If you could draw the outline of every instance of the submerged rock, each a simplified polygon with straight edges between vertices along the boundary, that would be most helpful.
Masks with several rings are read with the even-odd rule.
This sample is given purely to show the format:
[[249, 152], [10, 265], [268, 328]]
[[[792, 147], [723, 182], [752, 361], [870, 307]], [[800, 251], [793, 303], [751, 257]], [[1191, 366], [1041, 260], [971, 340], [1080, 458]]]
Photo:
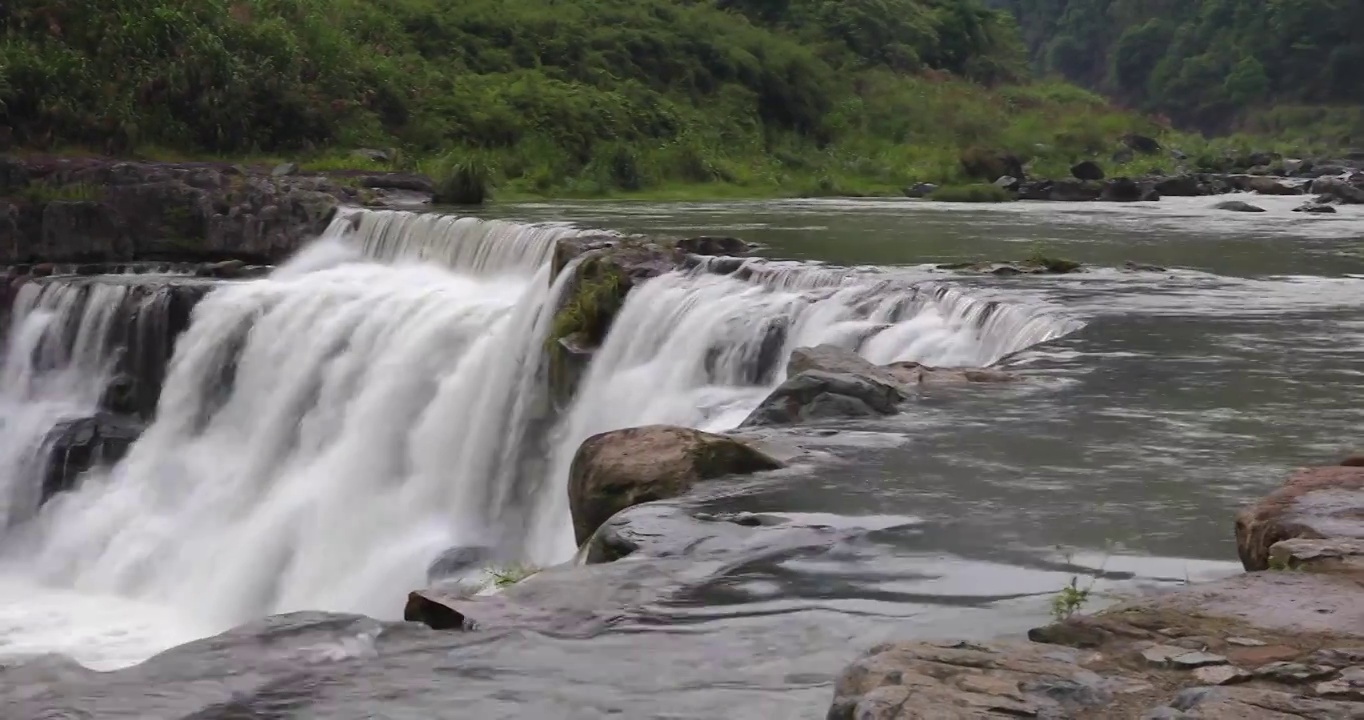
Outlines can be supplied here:
[[859, 374], [845, 373], [832, 373], [812, 369], [790, 378], [777, 387], [742, 423], [740, 427], [756, 427], [788, 425], [818, 420], [882, 416], [896, 413], [905, 396], [894, 384]]
[[1267, 211], [1263, 208], [1259, 207], [1243, 201], [1223, 201], [1215, 205], [1214, 209], [1234, 212], [1257, 213], [1262, 213]]
[[656, 425], [607, 432], [591, 437], [580, 446], [570, 469], [568, 494], [577, 542], [581, 545], [604, 523], [619, 511], [638, 504], [675, 497], [686, 492], [697, 482], [729, 475], [742, 475], [781, 468], [781, 462], [740, 440], [686, 428]]
[[1284, 486], [1252, 506], [1241, 511], [1236, 518], [1235, 531], [1239, 556], [1246, 570], [1253, 571], [1270, 569], [1271, 548], [1280, 541], [1301, 538], [1319, 539], [1333, 537], [1364, 539], [1364, 467], [1335, 466], [1304, 469], [1292, 476]]
[[680, 250], [697, 255], [720, 256], [740, 256], [748, 254], [752, 248], [749, 244], [738, 238], [727, 236], [698, 236], [677, 240], [676, 247]]
[[1309, 202], [1293, 209], [1293, 212], [1298, 212], [1314, 214], [1334, 214], [1338, 212], [1334, 206], [1329, 205], [1316, 202]]

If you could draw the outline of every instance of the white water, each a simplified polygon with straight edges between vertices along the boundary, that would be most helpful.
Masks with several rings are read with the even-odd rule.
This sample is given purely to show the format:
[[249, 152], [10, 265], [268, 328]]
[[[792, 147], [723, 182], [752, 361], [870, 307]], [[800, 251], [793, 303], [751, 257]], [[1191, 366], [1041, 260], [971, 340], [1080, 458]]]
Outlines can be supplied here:
[[[855, 347], [877, 363], [908, 358], [934, 364], [982, 364], [1075, 327], [1040, 308], [993, 306], [950, 291], [921, 291], [824, 272], [809, 282], [788, 271], [753, 282], [675, 271], [634, 290], [547, 451], [535, 441], [549, 411], [540, 364], [558, 285], [551, 287], [548, 263], [555, 241], [573, 230], [395, 213], [361, 213], [339, 218], [324, 238], [267, 279], [223, 286], [198, 304], [191, 328], [179, 339], [155, 421], [117, 468], [89, 473], [78, 491], [50, 500], [38, 517], [0, 537], [0, 575], [62, 589], [50, 599], [123, 598], [132, 626], [91, 631], [144, 638], [112, 654], [82, 651], [97, 639], [0, 641], [0, 654], [49, 645], [93, 664], [115, 665], [178, 642], [271, 613], [313, 608], [397, 617], [406, 590], [423, 585], [429, 562], [450, 546], [487, 546], [538, 564], [563, 561], [575, 551], [564, 491], [567, 465], [581, 440], [596, 432], [657, 421], [717, 429], [735, 426], [781, 378], [754, 368], [771, 324], [786, 323], [776, 365], [796, 346], [829, 342]], [[80, 410], [93, 409], [102, 379], [73, 362], [45, 377]], [[19, 395], [14, 416], [6, 408], [4, 441], [18, 448], [29, 402]], [[150, 606], [176, 609], [157, 633], [142, 636], [141, 613]], [[0, 393], [24, 386], [6, 371]], [[8, 363], [26, 346], [11, 339]]]

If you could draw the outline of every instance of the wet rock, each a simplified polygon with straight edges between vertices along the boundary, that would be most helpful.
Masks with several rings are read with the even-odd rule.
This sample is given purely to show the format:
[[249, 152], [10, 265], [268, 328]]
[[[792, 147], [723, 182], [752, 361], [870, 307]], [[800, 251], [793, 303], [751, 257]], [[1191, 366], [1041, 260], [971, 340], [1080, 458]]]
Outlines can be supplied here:
[[1080, 202], [1098, 200], [1102, 195], [1104, 187], [1101, 182], [1073, 179], [1062, 179], [1054, 181], [1048, 180], [1023, 183], [1018, 190], [1020, 200], [1038, 200], [1062, 202]]
[[1264, 177], [1254, 177], [1247, 182], [1248, 189], [1258, 194], [1279, 196], [1296, 195], [1302, 195], [1304, 191], [1302, 186], [1285, 182], [1276, 178]]
[[1345, 204], [1364, 204], [1364, 187], [1336, 177], [1319, 177], [1310, 183], [1310, 192], [1324, 196], [1330, 201]]
[[1073, 177], [1083, 181], [1096, 181], [1103, 180], [1105, 176], [1104, 172], [1098, 164], [1092, 161], [1083, 161], [1071, 167], [1070, 171]]
[[380, 190], [397, 190], [429, 195], [434, 195], [435, 189], [433, 182], [427, 176], [405, 173], [387, 173], [383, 174], [361, 176], [357, 181], [361, 187]]
[[677, 248], [682, 251], [699, 255], [718, 256], [739, 256], [748, 254], [751, 248], [747, 243], [738, 238], [727, 236], [698, 236], [677, 240]]
[[1077, 648], [1098, 648], [1113, 639], [1113, 634], [1105, 628], [1085, 622], [1080, 617], [1069, 621], [1061, 622], [1029, 630], [1027, 636], [1030, 641], [1037, 643], [1059, 645]]
[[202, 265], [196, 269], [195, 274], [199, 277], [207, 277], [227, 279], [241, 277], [244, 273], [247, 264], [241, 260], [227, 260], [215, 263], [209, 263]]
[[905, 189], [904, 193], [906, 197], [919, 199], [927, 197], [940, 187], [932, 183], [917, 183]]
[[587, 541], [599, 527], [617, 512], [633, 505], [674, 497], [688, 491], [696, 482], [731, 475], [743, 475], [780, 468], [780, 462], [740, 440], [685, 428], [656, 425], [607, 432], [591, 437], [580, 446], [572, 463], [569, 480], [569, 502], [578, 544]]
[[1320, 539], [1331, 537], [1364, 539], [1364, 468], [1337, 466], [1304, 469], [1293, 475], [1283, 487], [1237, 514], [1235, 529], [1239, 556], [1245, 569], [1252, 571], [1269, 569], [1270, 551], [1276, 543], [1297, 538]]
[[1154, 265], [1143, 264], [1132, 261], [1125, 261], [1123, 265], [1123, 269], [1135, 272], [1168, 272], [1167, 268]]
[[1314, 202], [1310, 202], [1293, 209], [1293, 212], [1298, 212], [1316, 214], [1335, 214], [1338, 212], [1334, 206]]
[[1178, 197], [1191, 197], [1207, 195], [1212, 193], [1207, 186], [1196, 176], [1187, 174], [1158, 179], [1153, 186], [1155, 191], [1163, 196]]
[[837, 375], [842, 374], [863, 376], [889, 384], [901, 381], [895, 373], [872, 363], [851, 350], [827, 344], [814, 347], [801, 347], [793, 350], [787, 362], [786, 373], [787, 377], [794, 377], [803, 373], [813, 371]]
[[1118, 202], [1159, 201], [1160, 193], [1151, 185], [1138, 182], [1129, 178], [1116, 178], [1105, 183], [1100, 200]]
[[1265, 209], [1242, 201], [1225, 201], [1215, 204], [1214, 209], [1234, 212], [1255, 213], [1267, 212]]
[[896, 385], [858, 374], [807, 371], [790, 378], [774, 389], [744, 421], [740, 427], [755, 427], [789, 425], [812, 421], [889, 415], [898, 412], [898, 406], [906, 398]]
[[883, 367], [900, 385], [948, 385], [974, 383], [1012, 383], [1022, 379], [1017, 375], [1006, 371], [987, 368], [936, 368], [912, 362], [898, 362]]
[[94, 467], [115, 463], [123, 457], [142, 431], [142, 424], [135, 419], [110, 413], [99, 413], [93, 416], [62, 421], [50, 431], [43, 442], [47, 455], [47, 466], [39, 502], [45, 502], [57, 493], [73, 489], [82, 474]]
[[997, 178], [992, 184], [996, 187], [1012, 192], [1017, 191], [1021, 183], [1019, 179], [1011, 175], [1007, 175]]

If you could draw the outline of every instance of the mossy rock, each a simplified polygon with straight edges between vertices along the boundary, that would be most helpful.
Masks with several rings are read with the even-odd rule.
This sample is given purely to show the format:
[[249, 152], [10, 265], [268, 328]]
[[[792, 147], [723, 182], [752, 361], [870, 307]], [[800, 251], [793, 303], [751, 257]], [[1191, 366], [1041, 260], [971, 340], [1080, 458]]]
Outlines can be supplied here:
[[946, 186], [938, 188], [928, 195], [929, 200], [944, 202], [971, 203], [994, 203], [1005, 202], [1015, 199], [1014, 194], [1000, 186], [985, 184], [974, 184], [972, 185]]

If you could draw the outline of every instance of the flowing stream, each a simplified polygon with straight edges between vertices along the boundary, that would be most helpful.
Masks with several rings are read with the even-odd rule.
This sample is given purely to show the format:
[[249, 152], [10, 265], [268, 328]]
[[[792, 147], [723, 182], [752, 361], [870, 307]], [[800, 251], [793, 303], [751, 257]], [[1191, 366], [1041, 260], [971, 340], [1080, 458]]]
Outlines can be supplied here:
[[[349, 665], [341, 685], [389, 688], [373, 698], [311, 688], [300, 717], [398, 717], [460, 702], [488, 717], [719, 717], [725, 708], [768, 717], [821, 717], [832, 673], [861, 648], [894, 633], [978, 633], [1025, 628], [1071, 572], [1101, 573], [1111, 583], [1173, 582], [1227, 572], [1228, 509], [1271, 484], [1288, 467], [1347, 447], [1360, 413], [1341, 391], [1357, 384], [1364, 345], [1364, 265], [1351, 241], [1364, 226], [1364, 214], [1346, 212], [1325, 222], [1267, 213], [1261, 235], [1233, 244], [1222, 218], [1203, 206], [1163, 203], [1160, 210], [1036, 206], [964, 210], [921, 202], [785, 204], [509, 206], [501, 219], [355, 210], [339, 216], [325, 235], [266, 278], [198, 287], [192, 314], [176, 320], [179, 278], [49, 278], [20, 288], [9, 316], [0, 387], [0, 658], [57, 652], [112, 675], [43, 677], [42, 682], [94, 683], [74, 708], [124, 707], [110, 717], [186, 717], [237, 685], [201, 692], [172, 678], [239, 676], [234, 660], [187, 648], [130, 668], [164, 649], [280, 613], [323, 611], [398, 620], [407, 591], [425, 586], [430, 565], [452, 548], [487, 548], [499, 561], [549, 566], [575, 554], [565, 486], [571, 457], [583, 439], [605, 430], [659, 422], [719, 431], [734, 428], [781, 379], [793, 348], [831, 342], [876, 361], [976, 366], [1005, 360], [1039, 379], [1017, 387], [928, 393], [902, 416], [797, 436], [834, 460], [743, 491], [697, 496], [697, 510], [773, 513], [796, 525], [841, 531], [848, 540], [723, 554], [668, 575], [669, 601], [647, 601], [612, 632], [572, 640], [524, 633], [470, 646], [461, 638], [406, 642], [398, 629], [318, 630]], [[737, 233], [767, 243], [773, 260], [752, 260], [742, 278], [698, 268], [661, 274], [632, 291], [568, 406], [557, 412], [547, 389], [546, 339], [566, 283], [550, 273], [555, 244], [585, 230]], [[111, 382], [130, 367], [158, 389], [147, 428], [121, 462], [95, 469], [40, 507], [49, 435], [64, 422], [93, 414]], [[1063, 279], [958, 276], [926, 265], [978, 256], [1023, 256], [1040, 241], [1100, 267]], [[409, 677], [412, 667], [461, 673], [454, 686]], [[188, 325], [172, 348], [151, 348], [154, 328]], [[1124, 270], [1122, 260], [1171, 264], [1170, 270]], [[134, 687], [180, 688], [136, 701]], [[646, 572], [644, 563], [618, 563], [620, 573]], [[1222, 261], [1207, 246], [1232, 248]]]

